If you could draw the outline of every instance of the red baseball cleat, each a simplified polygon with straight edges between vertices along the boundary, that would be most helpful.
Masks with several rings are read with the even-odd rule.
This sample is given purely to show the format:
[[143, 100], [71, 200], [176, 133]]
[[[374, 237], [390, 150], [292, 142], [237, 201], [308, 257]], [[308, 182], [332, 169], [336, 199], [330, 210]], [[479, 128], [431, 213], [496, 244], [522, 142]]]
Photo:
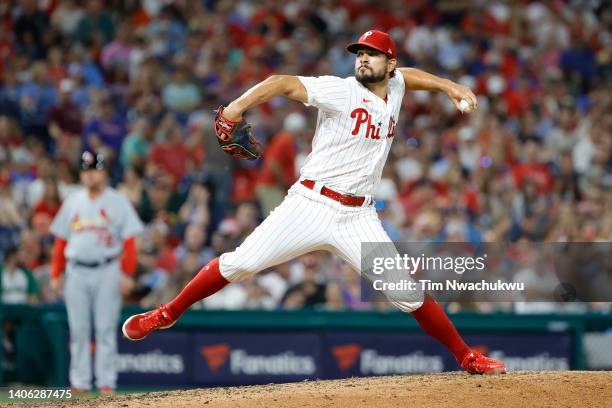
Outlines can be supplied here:
[[99, 393], [102, 395], [114, 395], [115, 393], [115, 392], [114, 388], [110, 387], [102, 387], [99, 389]]
[[461, 363], [461, 367], [470, 374], [506, 374], [506, 369], [503, 362], [486, 356], [474, 350], [470, 350], [463, 359]]
[[133, 315], [125, 321], [122, 327], [122, 331], [125, 338], [135, 341], [143, 339], [151, 333], [152, 331], [160, 329], [167, 329], [175, 324], [175, 320], [171, 318], [164, 305], [162, 304], [155, 309], [142, 314]]

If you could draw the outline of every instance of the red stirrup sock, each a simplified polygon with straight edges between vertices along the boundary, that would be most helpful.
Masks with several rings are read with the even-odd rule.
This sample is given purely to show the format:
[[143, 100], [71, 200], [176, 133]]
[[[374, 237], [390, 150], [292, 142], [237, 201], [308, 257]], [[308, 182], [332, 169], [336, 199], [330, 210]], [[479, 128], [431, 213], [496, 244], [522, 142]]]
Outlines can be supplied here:
[[229, 283], [220, 273], [219, 264], [219, 258], [215, 258], [199, 271], [197, 275], [191, 280], [175, 298], [165, 305], [166, 309], [173, 319], [177, 319], [192, 305], [198, 301], [207, 297], [219, 291]]
[[441, 306], [432, 298], [427, 294], [425, 294], [424, 303], [420, 308], [411, 313], [422, 329], [430, 336], [434, 338], [447, 347], [453, 354], [458, 362], [461, 362], [466, 354], [470, 350], [459, 334]]

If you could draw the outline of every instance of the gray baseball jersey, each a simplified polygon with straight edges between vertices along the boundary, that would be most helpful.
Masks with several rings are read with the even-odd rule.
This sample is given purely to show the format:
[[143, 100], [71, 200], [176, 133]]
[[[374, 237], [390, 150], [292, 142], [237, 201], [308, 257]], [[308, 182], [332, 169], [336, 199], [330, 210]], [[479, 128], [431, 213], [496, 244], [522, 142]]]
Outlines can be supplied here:
[[90, 198], [86, 189], [79, 190], [67, 198], [53, 222], [50, 229], [54, 235], [67, 240], [65, 256], [68, 260], [87, 262], [99, 262], [111, 258], [117, 257], [121, 254], [124, 240], [142, 232], [143, 225], [130, 202], [122, 195], [112, 188], [107, 187], [103, 193], [94, 199]]

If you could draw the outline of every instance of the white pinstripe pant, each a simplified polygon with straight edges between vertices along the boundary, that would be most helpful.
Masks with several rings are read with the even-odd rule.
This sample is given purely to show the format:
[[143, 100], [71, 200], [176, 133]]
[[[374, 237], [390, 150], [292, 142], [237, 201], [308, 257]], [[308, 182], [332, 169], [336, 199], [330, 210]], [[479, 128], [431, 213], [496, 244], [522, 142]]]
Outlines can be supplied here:
[[[339, 256], [355, 270], [361, 273], [361, 242], [390, 243], [390, 239], [384, 230], [373, 206], [352, 207], [343, 205], [308, 188], [297, 182], [291, 188], [283, 201], [245, 240], [235, 251], [223, 254], [220, 258], [220, 269], [222, 276], [231, 282], [237, 282], [248, 278], [265, 269], [290, 260], [306, 253], [318, 250], [327, 250]], [[402, 295], [402, 301], [390, 299], [393, 304], [401, 310], [409, 313], [419, 308], [424, 300], [421, 291]], [[385, 245], [383, 256], [395, 256], [396, 252], [392, 245]]]

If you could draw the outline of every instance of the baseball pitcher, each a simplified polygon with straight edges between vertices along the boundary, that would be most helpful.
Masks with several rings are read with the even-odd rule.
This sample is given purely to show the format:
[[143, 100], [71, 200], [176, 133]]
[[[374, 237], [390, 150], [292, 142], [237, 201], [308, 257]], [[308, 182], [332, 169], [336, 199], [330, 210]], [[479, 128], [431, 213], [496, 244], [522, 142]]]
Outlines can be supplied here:
[[[254, 159], [260, 157], [260, 147], [252, 137], [250, 127], [243, 119], [243, 114], [251, 108], [277, 97], [285, 97], [319, 109], [312, 151], [301, 170], [301, 177], [290, 189], [284, 200], [236, 250], [222, 255], [205, 266], [191, 282], [169, 303], [149, 312], [130, 317], [123, 325], [123, 335], [130, 340], [140, 340], [155, 330], [170, 327], [190, 305], [218, 291], [229, 283], [243, 280], [265, 269], [312, 251], [327, 250], [339, 256], [361, 274], [361, 242], [391, 243], [378, 218], [372, 195], [381, 178], [382, 171], [395, 135], [402, 101], [406, 90], [425, 90], [445, 93], [459, 110], [468, 112], [477, 108], [476, 96], [466, 87], [413, 68], [397, 68], [396, 45], [388, 34], [377, 30], [368, 30], [356, 42], [348, 45], [347, 50], [356, 55], [354, 77], [342, 78], [331, 76], [313, 77], [274, 75], [250, 89], [227, 106], [217, 111], [215, 130], [222, 148], [237, 158]], [[422, 291], [406, 292], [401, 299], [390, 299], [400, 310], [412, 314], [424, 331], [442, 343], [451, 351], [462, 368], [470, 373], [504, 373], [505, 369], [503, 362], [485, 356], [467, 346], [437, 302]]]

